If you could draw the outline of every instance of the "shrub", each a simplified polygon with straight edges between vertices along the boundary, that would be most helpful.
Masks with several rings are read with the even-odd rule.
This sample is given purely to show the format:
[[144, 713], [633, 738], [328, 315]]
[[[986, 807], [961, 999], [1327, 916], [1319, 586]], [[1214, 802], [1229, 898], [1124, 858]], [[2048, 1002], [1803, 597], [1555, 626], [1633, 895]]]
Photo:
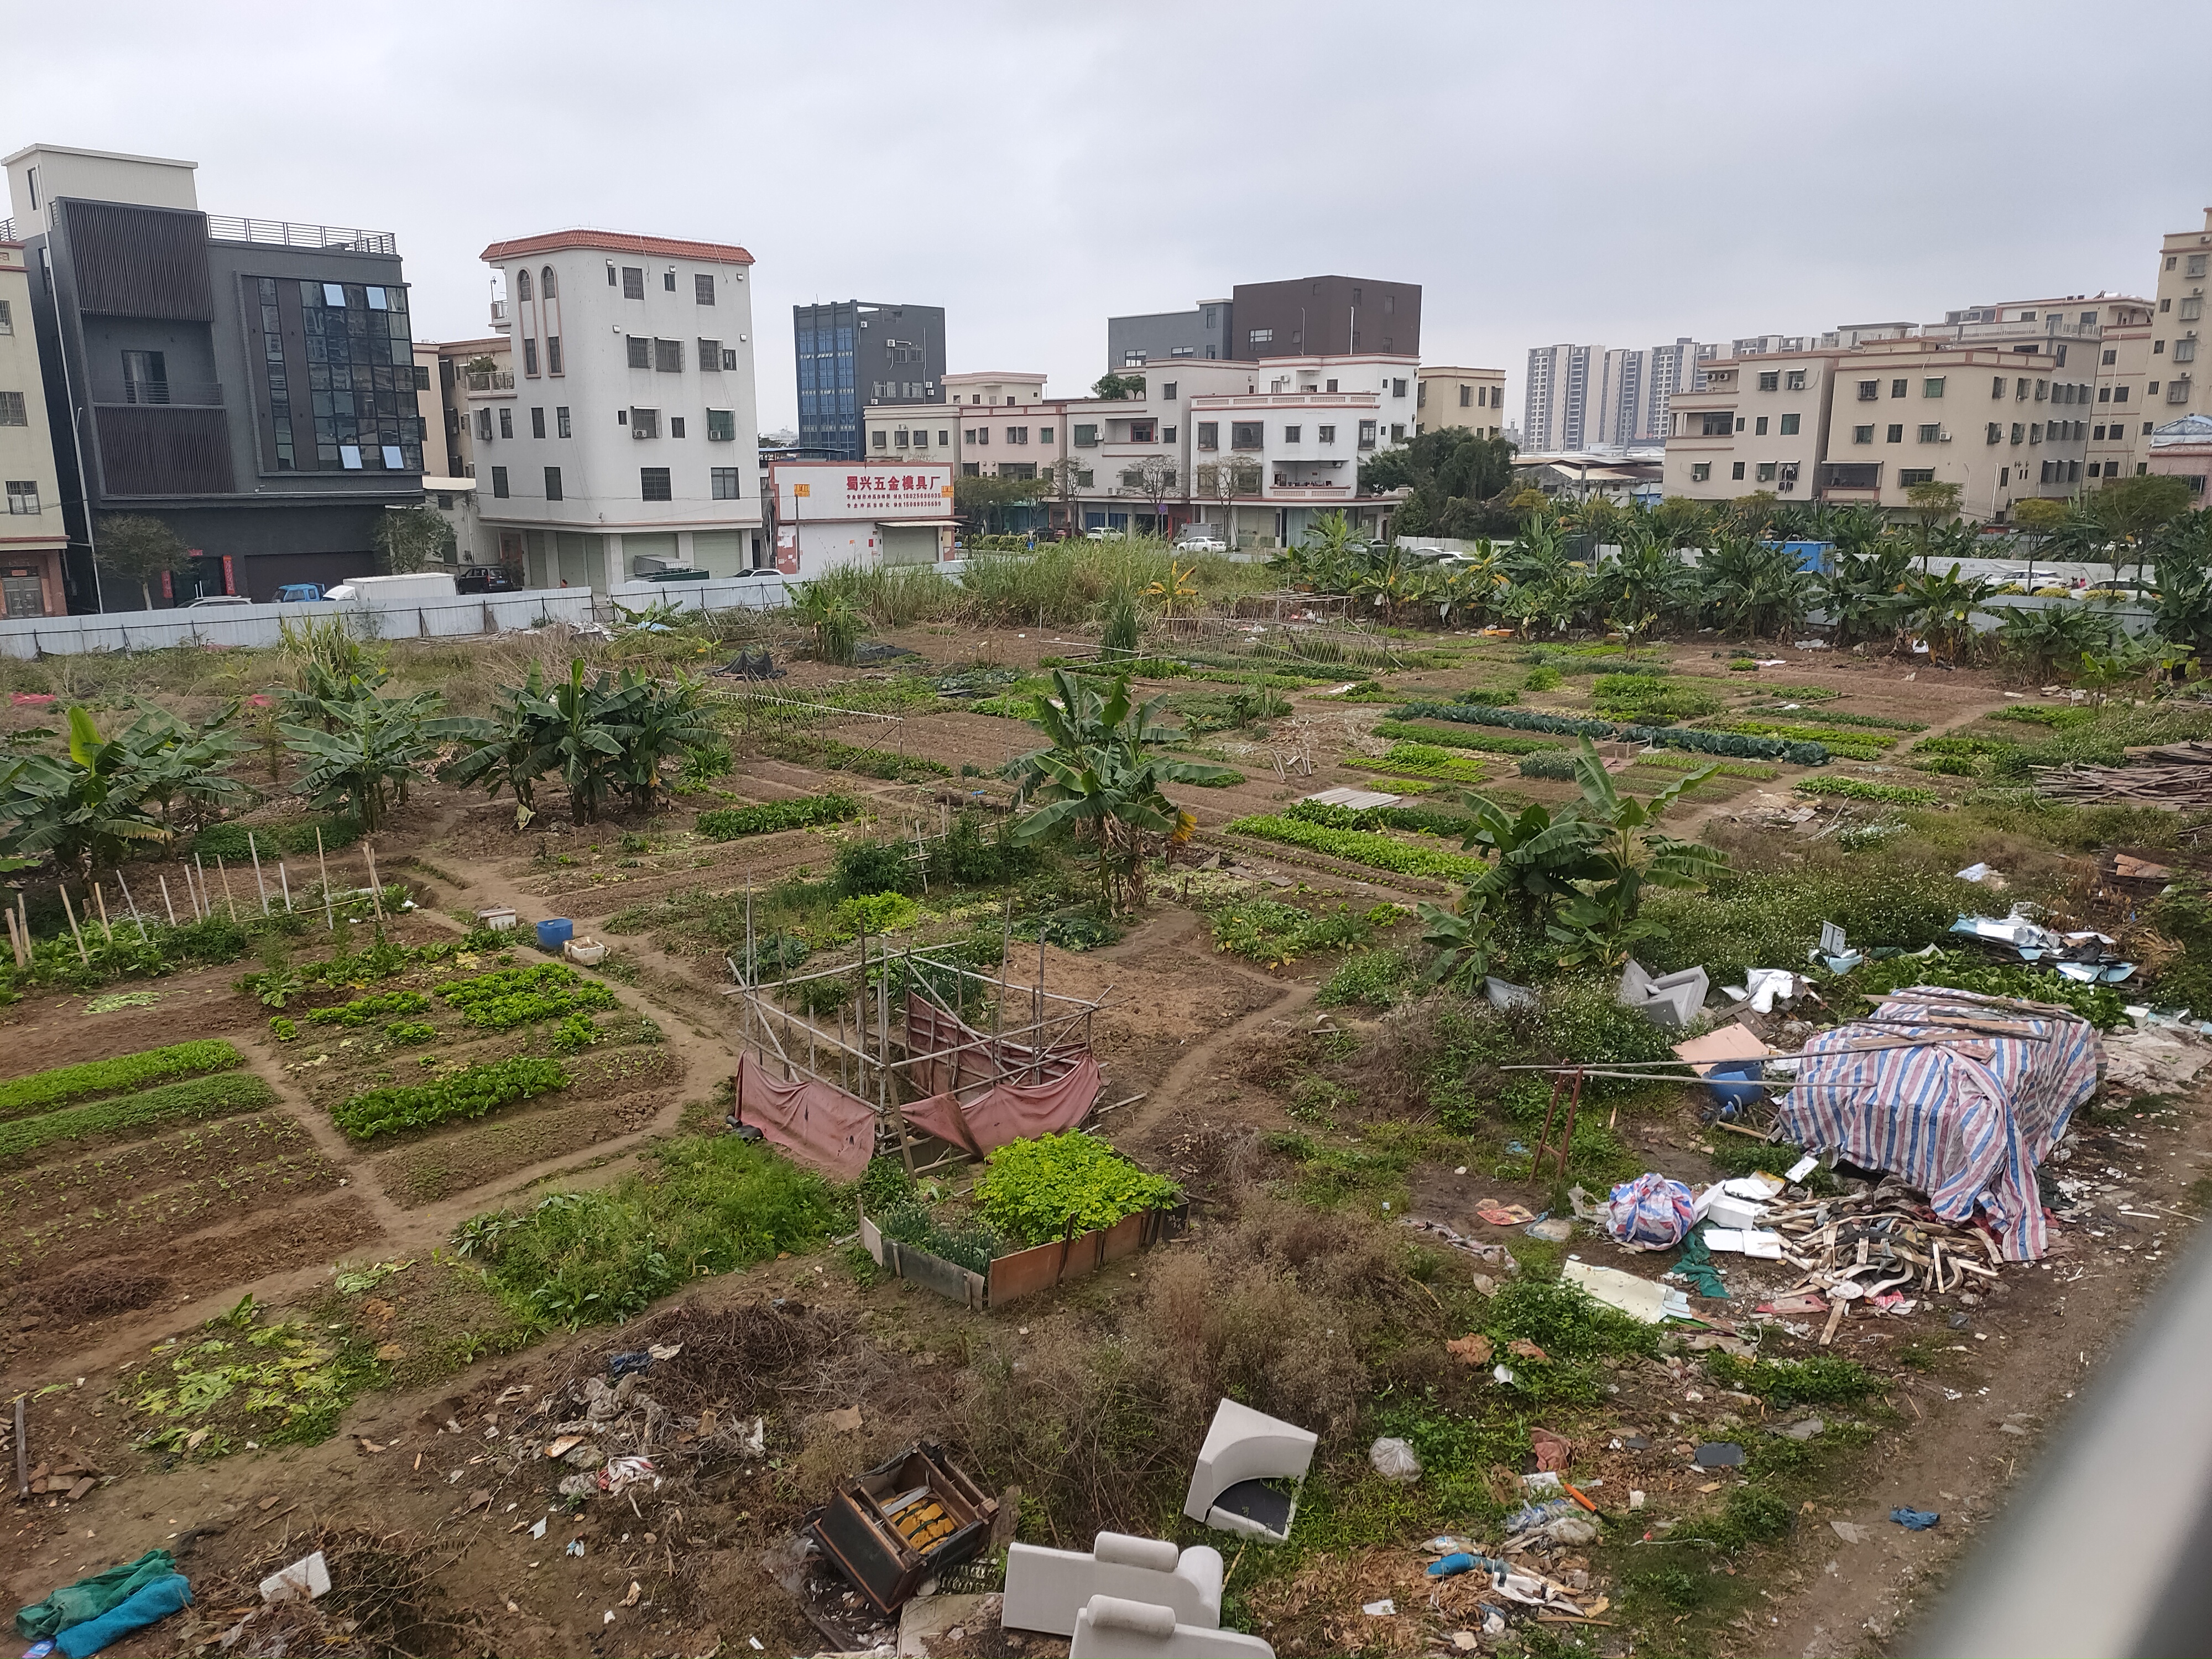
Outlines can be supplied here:
[[240, 1073], [202, 1077], [0, 1123], [0, 1167], [8, 1166], [44, 1146], [164, 1124], [234, 1114], [280, 1103], [277, 1094], [257, 1075]]
[[559, 1061], [526, 1054], [466, 1067], [431, 1083], [374, 1089], [351, 1097], [331, 1112], [337, 1125], [352, 1139], [364, 1141], [383, 1133], [478, 1117], [497, 1108], [566, 1087], [570, 1079]]
[[837, 850], [833, 885], [840, 898], [864, 897], [891, 892], [911, 892], [919, 884], [919, 876], [913, 866], [910, 848], [896, 841], [848, 842]]
[[1462, 881], [1474, 880], [1485, 866], [1482, 859], [1414, 846], [1380, 833], [1334, 830], [1281, 815], [1266, 814], [1237, 819], [1225, 827], [1229, 831], [1306, 848], [1358, 865], [1399, 873]]
[[477, 1218], [463, 1232], [464, 1251], [488, 1258], [488, 1282], [519, 1317], [571, 1326], [625, 1319], [700, 1274], [727, 1272], [811, 1245], [825, 1237], [836, 1214], [828, 1184], [763, 1146], [716, 1135], [681, 1138], [659, 1149], [653, 1171], [625, 1176], [606, 1189], [554, 1194], [522, 1213], [503, 1212]]
[[1650, 896], [1642, 914], [1668, 929], [1666, 935], [1639, 946], [1640, 959], [1655, 973], [1705, 965], [1717, 984], [1739, 983], [1748, 968], [1802, 962], [1817, 942], [1823, 921], [1842, 927], [1853, 946], [1913, 951], [1943, 939], [1962, 907], [1986, 901], [1983, 890], [1956, 880], [1948, 868], [1936, 869], [1896, 859], [1869, 860], [1832, 855], [1832, 860], [1801, 867], [1725, 872], [1711, 880], [1705, 893], [1668, 892]]
[[550, 963], [494, 971], [436, 988], [436, 994], [460, 1012], [469, 1024], [485, 1030], [501, 1030], [571, 1013], [616, 1008], [620, 1005], [611, 991], [601, 982], [586, 979], [564, 963]]
[[1911, 806], [1931, 806], [1941, 799], [1936, 792], [1928, 788], [1876, 783], [1856, 779], [1842, 777], [1801, 781], [1794, 786], [1796, 792], [1808, 795]]
[[1173, 1182], [1146, 1173], [1097, 1138], [1073, 1131], [1012, 1142], [992, 1152], [973, 1188], [978, 1215], [1000, 1233], [1031, 1246], [1105, 1227], [1138, 1211], [1173, 1207], [1182, 1195]]
[[1510, 736], [1493, 732], [1417, 725], [1404, 721], [1387, 720], [1377, 721], [1372, 730], [1377, 737], [1388, 739], [1404, 739], [1425, 744], [1515, 755], [1560, 748], [1560, 744], [1538, 738]]
[[219, 1040], [200, 1040], [151, 1049], [132, 1054], [53, 1069], [0, 1083], [0, 1118], [13, 1117], [97, 1097], [145, 1089], [152, 1085], [236, 1067], [244, 1064], [243, 1057], [231, 1043]]
[[428, 999], [419, 992], [403, 990], [356, 999], [346, 1003], [307, 1012], [304, 1017], [310, 1023], [319, 1024], [338, 1024], [352, 1028], [395, 1016], [419, 1012], [429, 1006]]
[[722, 841], [844, 821], [857, 816], [860, 808], [853, 798], [836, 792], [735, 808], [717, 809], [699, 813], [695, 826], [699, 834], [713, 840]]

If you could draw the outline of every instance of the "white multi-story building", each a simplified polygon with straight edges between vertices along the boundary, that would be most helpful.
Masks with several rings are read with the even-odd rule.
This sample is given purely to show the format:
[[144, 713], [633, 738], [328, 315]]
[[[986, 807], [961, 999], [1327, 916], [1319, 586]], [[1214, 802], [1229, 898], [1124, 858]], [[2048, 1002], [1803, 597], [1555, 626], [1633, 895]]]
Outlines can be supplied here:
[[512, 372], [470, 393], [478, 512], [532, 585], [606, 587], [664, 566], [691, 566], [722, 576], [769, 565], [758, 474], [749, 252], [738, 246], [577, 229], [492, 244], [481, 256], [500, 273], [506, 298], [494, 306], [495, 324], [510, 335]]
[[68, 611], [62, 557], [69, 545], [31, 308], [32, 289], [21, 243], [5, 238], [5, 222], [0, 222], [0, 480], [4, 480], [4, 516], [0, 516], [0, 615], [11, 617], [64, 615]]

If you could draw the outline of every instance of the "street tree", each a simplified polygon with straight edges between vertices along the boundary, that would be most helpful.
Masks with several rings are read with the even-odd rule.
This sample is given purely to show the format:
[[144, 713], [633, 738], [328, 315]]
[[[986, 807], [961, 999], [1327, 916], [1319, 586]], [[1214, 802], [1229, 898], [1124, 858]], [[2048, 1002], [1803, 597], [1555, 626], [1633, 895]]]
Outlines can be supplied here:
[[453, 563], [458, 542], [452, 526], [438, 512], [425, 504], [386, 510], [373, 535], [380, 565], [387, 574], [408, 574], [422, 571], [433, 563]]
[[177, 532], [162, 520], [146, 514], [106, 515], [99, 520], [98, 556], [119, 574], [138, 583], [143, 609], [152, 609], [152, 582], [162, 574], [179, 574], [190, 567], [189, 551]]

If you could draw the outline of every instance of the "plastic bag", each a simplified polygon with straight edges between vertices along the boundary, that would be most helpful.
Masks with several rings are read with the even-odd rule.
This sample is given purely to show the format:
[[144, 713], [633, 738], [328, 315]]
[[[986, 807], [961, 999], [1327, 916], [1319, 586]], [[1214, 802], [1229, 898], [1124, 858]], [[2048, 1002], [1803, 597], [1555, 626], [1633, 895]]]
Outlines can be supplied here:
[[1387, 1437], [1377, 1438], [1370, 1448], [1370, 1461], [1377, 1474], [1392, 1481], [1404, 1483], [1418, 1480], [1421, 1474], [1421, 1466], [1417, 1455], [1410, 1444], [1403, 1439]]
[[1692, 1223], [1693, 1200], [1688, 1186], [1656, 1173], [1648, 1173], [1612, 1189], [1606, 1232], [1616, 1241], [1632, 1248], [1652, 1250], [1670, 1249], [1680, 1242]]

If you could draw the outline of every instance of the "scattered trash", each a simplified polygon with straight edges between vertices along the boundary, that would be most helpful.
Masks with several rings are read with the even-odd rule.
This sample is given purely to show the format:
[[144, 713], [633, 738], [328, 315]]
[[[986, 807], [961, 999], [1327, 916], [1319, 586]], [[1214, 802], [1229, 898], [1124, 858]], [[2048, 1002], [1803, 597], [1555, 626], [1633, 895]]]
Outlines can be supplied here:
[[1823, 1419], [1816, 1417], [1801, 1420], [1772, 1431], [1784, 1437], [1802, 1441], [1815, 1437], [1825, 1431], [1826, 1425]]
[[1444, 1345], [1447, 1352], [1468, 1364], [1480, 1366], [1490, 1364], [1494, 1352], [1492, 1339], [1480, 1333], [1474, 1333], [1449, 1341]]
[[2158, 1094], [2185, 1091], [2212, 1061], [2212, 1044], [2186, 1027], [2160, 1024], [2148, 1029], [2107, 1033], [2104, 1038], [2106, 1086]]
[[1856, 1545], [1868, 1541], [1869, 1534], [1863, 1526], [1855, 1522], [1832, 1520], [1829, 1524], [1832, 1530], [1841, 1540], [1848, 1544]]
[[1745, 1461], [1743, 1447], [1735, 1443], [1700, 1443], [1696, 1449], [1693, 1461], [1700, 1468], [1723, 1468], [1741, 1466]]
[[1629, 1493], [1629, 1507], [1631, 1510], [1640, 1510], [1644, 1507], [1646, 1500], [1646, 1493], [1639, 1489], [1632, 1489]]
[[1492, 976], [1485, 979], [1486, 997], [1491, 1005], [1502, 1010], [1540, 1007], [1541, 998], [1531, 988], [1510, 983]]
[[1534, 1213], [1522, 1206], [1503, 1204], [1494, 1200], [1483, 1201], [1476, 1206], [1476, 1213], [1480, 1218], [1492, 1225], [1505, 1226], [1525, 1224], [1534, 1220]]
[[1506, 1352], [1512, 1357], [1524, 1359], [1547, 1360], [1549, 1357], [1542, 1347], [1528, 1339], [1515, 1339], [1507, 1345]]
[[1478, 1558], [1470, 1553], [1461, 1552], [1447, 1555], [1429, 1564], [1425, 1570], [1426, 1576], [1432, 1577], [1451, 1577], [1474, 1570], [1478, 1564]]
[[1419, 1480], [1422, 1471], [1419, 1458], [1411, 1444], [1400, 1437], [1377, 1437], [1370, 1447], [1370, 1462], [1376, 1472], [1384, 1479], [1397, 1483], [1409, 1483]]
[[[149, 1580], [96, 1615], [68, 1626], [55, 1638], [52, 1646], [68, 1659], [84, 1659], [131, 1632], [154, 1624], [191, 1604], [192, 1597], [188, 1578], [173, 1571]], [[21, 1632], [22, 1614], [19, 1613], [17, 1631]]]
[[1737, 1229], [1708, 1226], [1703, 1235], [1707, 1249], [1718, 1253], [1735, 1253], [1763, 1259], [1778, 1260], [1782, 1259], [1784, 1241], [1781, 1234], [1758, 1229]]
[[1690, 1318], [1691, 1311], [1686, 1293], [1615, 1268], [1589, 1265], [1571, 1255], [1562, 1267], [1562, 1282], [1576, 1285], [1598, 1302], [1649, 1323], [1658, 1323], [1668, 1317]]
[[1900, 1505], [1890, 1511], [1890, 1520], [1910, 1530], [1921, 1531], [1934, 1528], [1940, 1520], [1940, 1512], [1919, 1510]]
[[1573, 1237], [1573, 1223], [1563, 1218], [1554, 1218], [1534, 1222], [1523, 1230], [1528, 1236], [1549, 1243], [1565, 1243]]
[[1362, 1612], [1367, 1615], [1381, 1617], [1395, 1616], [1396, 1612], [1394, 1598], [1385, 1598], [1376, 1601], [1363, 1604]]
[[861, 1407], [856, 1405], [824, 1413], [821, 1420], [826, 1428], [834, 1432], [848, 1433], [858, 1431], [862, 1425], [863, 1419]]
[[654, 1358], [648, 1351], [641, 1350], [610, 1354], [605, 1364], [610, 1379], [616, 1379], [647, 1371]]
[[331, 1583], [324, 1553], [319, 1550], [260, 1581], [259, 1592], [265, 1604], [288, 1601], [318, 1599], [331, 1590]]
[[1571, 1462], [1572, 1442], [1553, 1431], [1539, 1427], [1530, 1429], [1531, 1443], [1540, 1472], [1553, 1473], [1566, 1470]]
[[1626, 964], [1616, 999], [1658, 1025], [1686, 1028], [1696, 1022], [1707, 994], [1709, 981], [1705, 969], [1695, 967], [1655, 978], [1632, 957]]
[[16, 1635], [33, 1640], [54, 1637], [64, 1629], [87, 1622], [124, 1603], [141, 1589], [175, 1574], [175, 1561], [167, 1549], [152, 1549], [129, 1563], [80, 1579], [52, 1593], [40, 1601], [21, 1608], [14, 1616]]
[[1993, 872], [1988, 863], [1978, 861], [1955, 872], [1955, 878], [1974, 884], [1988, 883], [2000, 888], [2003, 885], [2003, 878]]
[[1814, 1170], [1819, 1167], [1818, 1156], [1808, 1154], [1802, 1158], [1787, 1171], [1786, 1177], [1791, 1184], [1800, 1184]]
[[628, 1455], [611, 1459], [597, 1478], [600, 1491], [618, 1494], [632, 1485], [649, 1484], [656, 1489], [660, 1484], [651, 1459], [641, 1455]]
[[1405, 1225], [1431, 1235], [1449, 1247], [1471, 1255], [1511, 1275], [1517, 1275], [1520, 1271], [1519, 1263], [1502, 1244], [1469, 1237], [1443, 1223], [1419, 1218], [1405, 1218]]
[[[1679, 1258], [1665, 1276], [1684, 1280], [1703, 1298], [1726, 1300], [1729, 1291], [1713, 1262], [1702, 1233], [1693, 1230], [1686, 1238]], [[1681, 1317], [1690, 1317], [1686, 1296], [1681, 1302]]]
[[999, 1506], [934, 1443], [924, 1442], [858, 1477], [838, 1481], [829, 1501], [807, 1513], [803, 1530], [880, 1612], [892, 1613], [940, 1570], [973, 1558], [985, 1543]]
[[546, 1532], [549, 1517], [542, 1516], [528, 1529], [528, 1535], [533, 1540], [542, 1540]]
[[586, 1553], [583, 1539], [578, 1538], [570, 1541], [564, 1552], [567, 1556], [580, 1558]]
[[1692, 1198], [1687, 1185], [1656, 1173], [1648, 1173], [1612, 1188], [1603, 1227], [1614, 1240], [1636, 1249], [1652, 1250], [1669, 1249], [1678, 1243], [1691, 1224]]

